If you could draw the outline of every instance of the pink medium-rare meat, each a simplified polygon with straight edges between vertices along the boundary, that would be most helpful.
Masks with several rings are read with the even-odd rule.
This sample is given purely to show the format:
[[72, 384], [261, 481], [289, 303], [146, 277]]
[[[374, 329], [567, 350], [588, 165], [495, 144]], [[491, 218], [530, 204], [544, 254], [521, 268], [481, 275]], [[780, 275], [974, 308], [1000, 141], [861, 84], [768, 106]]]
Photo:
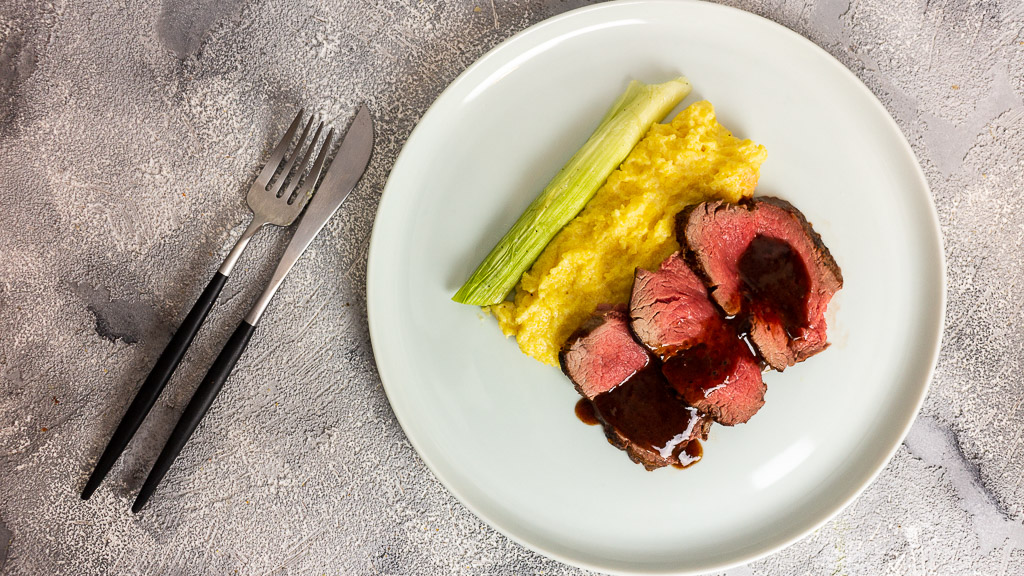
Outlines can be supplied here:
[[832, 297], [843, 285], [841, 271], [828, 249], [800, 211], [784, 200], [770, 197], [760, 197], [737, 204], [707, 202], [696, 206], [680, 218], [679, 241], [689, 250], [708, 284], [712, 297], [727, 314], [745, 316], [749, 324], [750, 338], [766, 362], [775, 369], [782, 370], [819, 352], [828, 346], [824, 313]]
[[610, 443], [627, 452], [630, 458], [650, 470], [669, 465], [685, 465], [687, 445], [693, 440], [706, 438], [711, 419], [686, 403], [662, 375], [660, 361], [636, 341], [630, 331], [625, 313], [617, 309], [600, 311], [566, 343], [560, 355], [563, 370], [574, 384], [578, 392], [592, 404], [595, 416], [601, 424]]
[[719, 314], [713, 303], [709, 300], [707, 290], [702, 281], [689, 267], [678, 252], [668, 257], [655, 272], [638, 268], [635, 273], [630, 302], [630, 315], [632, 331], [644, 345], [656, 354], [664, 356], [675, 350], [681, 350], [701, 341], [707, 324], [718, 320]]
[[560, 354], [560, 362], [563, 370], [584, 397], [592, 400], [597, 395], [608, 391], [624, 382], [631, 376], [648, 366], [651, 361], [649, 354], [633, 337], [629, 330], [627, 315], [622, 311], [614, 309], [596, 315], [570, 339]]
[[633, 332], [643, 344], [663, 361], [662, 373], [685, 402], [724, 425], [744, 423], [763, 406], [766, 388], [761, 377], [760, 364], [756, 355], [741, 338], [734, 324], [724, 320], [718, 308], [711, 302], [705, 285], [679, 254], [675, 253], [667, 258], [655, 272], [640, 269], [636, 271], [630, 303], [630, 315]]
[[747, 422], [765, 403], [766, 386], [763, 381], [760, 364], [755, 354], [733, 334], [723, 332], [720, 338], [695, 346], [665, 360], [662, 370], [666, 378], [687, 403], [721, 424], [729, 426]]

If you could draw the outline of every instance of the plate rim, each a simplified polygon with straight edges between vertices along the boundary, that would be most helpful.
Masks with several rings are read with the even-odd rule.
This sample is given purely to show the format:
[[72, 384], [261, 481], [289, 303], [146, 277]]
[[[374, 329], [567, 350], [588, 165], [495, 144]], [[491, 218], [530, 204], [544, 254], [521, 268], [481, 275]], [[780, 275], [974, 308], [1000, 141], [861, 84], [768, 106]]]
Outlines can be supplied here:
[[[504, 39], [478, 58], [445, 87], [429, 106], [407, 138], [389, 173], [376, 210], [367, 253], [366, 298], [368, 328], [378, 374], [392, 410], [406, 437], [420, 458], [435, 477], [455, 499], [491, 528], [525, 548], [568, 565], [609, 574], [700, 574], [710, 570], [727, 570], [774, 554], [790, 546], [831, 520], [862, 495], [888, 465], [900, 447], [919, 413], [933, 381], [945, 327], [948, 283], [944, 241], [933, 194], [919, 161], [903, 132], [893, 117], [878, 98], [860, 78], [822, 47], [784, 25], [754, 13], [730, 6], [698, 0], [615, 0], [570, 10], [538, 22]], [[373, 320], [375, 273], [375, 247], [379, 246], [381, 234], [377, 219], [387, 204], [394, 174], [408, 161], [407, 148], [420, 137], [421, 126], [438, 113], [436, 104], [464, 83], [472, 74], [510, 46], [546, 28], [588, 13], [619, 10], [633, 6], [688, 6], [729, 14], [734, 18], [748, 18], [791, 38], [826, 61], [852, 82], [876, 111], [881, 113], [889, 130], [898, 136], [899, 147], [913, 166], [913, 174], [930, 210], [927, 220], [936, 252], [936, 272], [939, 278], [935, 327], [927, 344], [932, 348], [926, 359], [929, 367], [924, 376], [912, 410], [899, 427], [898, 438], [857, 488], [826, 512], [813, 517], [805, 529], [772, 545], [740, 555], [730, 562], [683, 571], [645, 566], [626, 571], [547, 550], [495, 521], [476, 507], [440, 473], [435, 463], [422, 449], [419, 442], [407, 433], [407, 415], [396, 408], [387, 384], [389, 369], [376, 352], [383, 338]]]

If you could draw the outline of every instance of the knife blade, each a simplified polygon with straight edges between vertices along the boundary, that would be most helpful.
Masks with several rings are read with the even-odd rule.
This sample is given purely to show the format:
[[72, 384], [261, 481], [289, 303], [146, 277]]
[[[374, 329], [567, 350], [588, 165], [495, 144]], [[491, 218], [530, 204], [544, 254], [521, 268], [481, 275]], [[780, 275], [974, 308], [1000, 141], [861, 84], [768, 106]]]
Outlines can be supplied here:
[[245, 321], [252, 326], [256, 324], [285, 277], [308, 246], [344, 201], [362, 176], [371, 155], [374, 140], [372, 119], [365, 105], [361, 105], [333, 161], [300, 221], [268, 285], [245, 317]]

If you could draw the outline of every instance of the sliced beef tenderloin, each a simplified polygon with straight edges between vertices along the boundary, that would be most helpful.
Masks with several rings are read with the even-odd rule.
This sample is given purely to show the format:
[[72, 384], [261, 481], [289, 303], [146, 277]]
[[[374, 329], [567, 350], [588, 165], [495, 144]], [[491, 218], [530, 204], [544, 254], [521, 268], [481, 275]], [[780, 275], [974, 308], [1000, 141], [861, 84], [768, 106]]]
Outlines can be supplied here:
[[731, 425], [746, 422], [764, 403], [765, 388], [756, 354], [740, 338], [734, 325], [725, 321], [717, 307], [711, 302], [705, 285], [677, 252], [665, 260], [657, 272], [637, 269], [630, 304], [631, 325], [636, 336], [663, 361], [663, 374], [687, 403], [722, 424]]
[[649, 349], [660, 356], [665, 357], [674, 351], [686, 349], [701, 341], [707, 324], [718, 320], [719, 313], [709, 298], [703, 282], [684, 261], [678, 252], [668, 257], [655, 272], [638, 268], [635, 273], [630, 302], [630, 316], [632, 330], [639, 340]]
[[630, 332], [626, 313], [618, 309], [611, 309], [594, 315], [587, 323], [571, 337], [560, 353], [560, 363], [564, 372], [574, 384], [581, 395], [592, 400], [598, 395], [618, 386], [634, 374], [646, 368], [652, 360], [647, 350], [637, 343]]
[[715, 422], [729, 426], [747, 422], [765, 403], [766, 386], [763, 382], [760, 363], [752, 350], [727, 326], [718, 337], [683, 351], [665, 360], [662, 370], [664, 375], [687, 403], [713, 418]]
[[684, 451], [691, 440], [706, 439], [711, 423], [711, 419], [683, 401], [655, 366], [639, 372], [622, 385], [593, 399], [595, 411], [604, 428], [605, 434], [610, 443], [626, 451], [632, 460], [650, 470], [670, 465], [685, 463]]
[[740, 315], [747, 319], [751, 339], [766, 362], [775, 369], [782, 370], [827, 348], [825, 311], [831, 298], [842, 286], [842, 274], [831, 254], [801, 212], [784, 200], [770, 197], [760, 197], [738, 204], [709, 202], [697, 205], [680, 219], [679, 240], [691, 253], [711, 289], [712, 297], [728, 315]]
[[680, 464], [680, 455], [692, 439], [706, 438], [711, 419], [686, 404], [661, 373], [659, 361], [634, 339], [628, 325], [628, 316], [621, 310], [614, 309], [600, 312], [568, 341], [560, 355], [562, 368], [581, 395], [592, 402], [596, 416], [602, 425], [606, 436], [612, 444], [627, 452], [630, 458], [650, 470], [673, 464]]

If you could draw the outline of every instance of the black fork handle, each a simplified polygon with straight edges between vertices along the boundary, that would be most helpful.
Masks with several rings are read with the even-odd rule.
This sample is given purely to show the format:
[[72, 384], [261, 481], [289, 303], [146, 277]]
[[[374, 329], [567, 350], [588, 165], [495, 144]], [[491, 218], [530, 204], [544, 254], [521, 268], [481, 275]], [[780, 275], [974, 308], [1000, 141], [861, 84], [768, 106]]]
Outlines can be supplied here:
[[243, 320], [227, 342], [194, 394], [175, 427], [144, 483], [132, 507], [132, 512], [137, 512], [144, 506], [183, 448], [198, 425], [209, 409], [252, 337], [255, 327]]
[[82, 499], [88, 499], [100, 484], [121, 454], [151, 409], [188, 349], [229, 277], [217, 271], [163, 351], [122, 418], [97, 463], [81, 494]]

